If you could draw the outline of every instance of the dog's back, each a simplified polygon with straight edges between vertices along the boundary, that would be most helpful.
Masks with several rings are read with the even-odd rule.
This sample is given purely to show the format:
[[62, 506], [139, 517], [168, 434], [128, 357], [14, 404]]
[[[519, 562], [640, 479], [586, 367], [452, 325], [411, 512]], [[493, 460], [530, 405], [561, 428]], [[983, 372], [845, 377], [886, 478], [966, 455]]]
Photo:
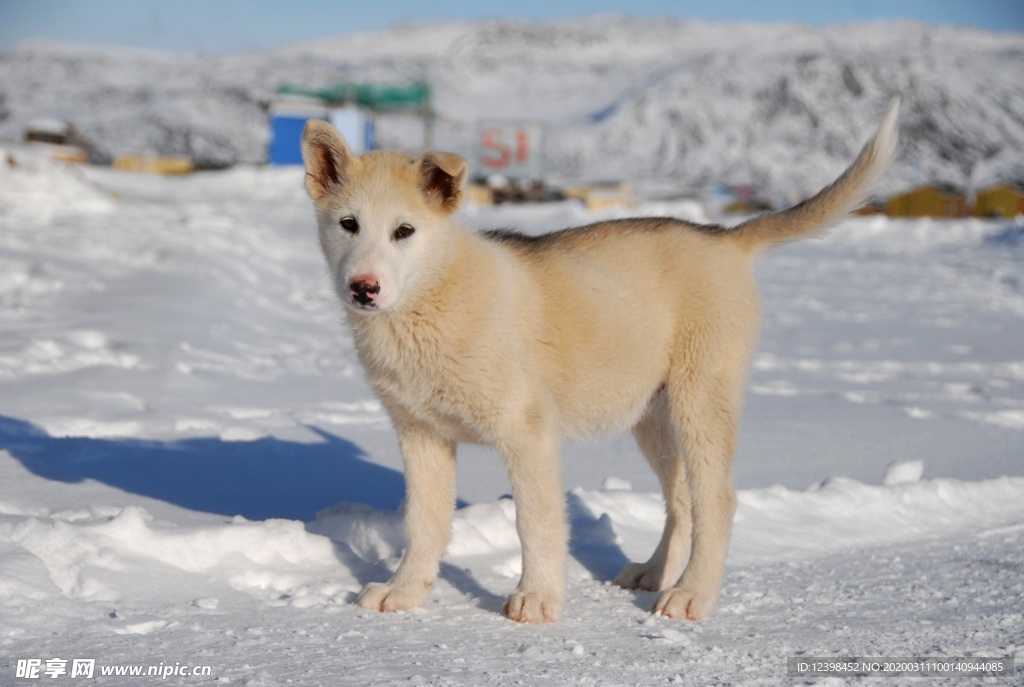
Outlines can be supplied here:
[[758, 299], [751, 271], [752, 255], [735, 242], [722, 241], [722, 228], [702, 226], [664, 217], [604, 222], [533, 238], [499, 232], [484, 234], [485, 241], [496, 242], [519, 266], [515, 284], [490, 283], [488, 293], [511, 290], [526, 295], [514, 314], [526, 340], [533, 342], [528, 353], [532, 364], [557, 402], [562, 432], [566, 437], [579, 438], [627, 429], [635, 423], [664, 379], [678, 344], [685, 340], [696, 346], [701, 337], [714, 337], [723, 365], [744, 366], [757, 337]]

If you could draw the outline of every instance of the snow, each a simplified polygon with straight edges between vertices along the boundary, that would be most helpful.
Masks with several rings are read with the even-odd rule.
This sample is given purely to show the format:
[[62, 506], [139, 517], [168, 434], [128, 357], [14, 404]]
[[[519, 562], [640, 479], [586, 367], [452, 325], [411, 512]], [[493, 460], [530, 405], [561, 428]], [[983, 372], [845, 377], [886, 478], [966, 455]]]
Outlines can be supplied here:
[[[893, 486], [901, 484], [915, 483], [920, 481], [924, 470], [924, 462], [920, 460], [902, 462], [894, 462], [887, 468], [882, 483], [886, 486]], [[920, 419], [926, 419], [932, 416], [927, 411], [923, 411], [915, 408], [913, 413], [909, 413], [912, 417], [916, 417]]]
[[[12, 148], [1, 151], [0, 209], [0, 682], [14, 685], [18, 660], [95, 658], [98, 684], [128, 684], [125, 678], [99, 676], [100, 666], [211, 666], [210, 678], [176, 675], [129, 684], [320, 685], [427, 684], [786, 684], [787, 656], [1016, 656], [1024, 642], [1024, 398], [1024, 229], [1009, 222], [855, 219], [824, 236], [769, 252], [757, 267], [766, 312], [762, 341], [752, 370], [735, 471], [739, 502], [723, 595], [711, 619], [696, 625], [649, 615], [655, 594], [620, 590], [609, 582], [627, 561], [647, 558], [659, 538], [664, 510], [654, 477], [627, 436], [566, 446], [563, 469], [572, 536], [566, 612], [557, 625], [521, 627], [502, 618], [500, 607], [520, 571], [514, 507], [499, 458], [479, 446], [460, 450], [459, 499], [448, 552], [425, 610], [387, 616], [357, 609], [352, 602], [364, 583], [387, 578], [401, 556], [401, 461], [386, 415], [364, 380], [318, 253], [313, 218], [300, 170], [244, 167], [177, 178], [145, 177], [97, 168], [69, 168]], [[462, 210], [467, 225], [542, 231], [623, 214], [560, 204]], [[692, 203], [650, 203], [635, 212], [703, 218], [706, 210]], [[845, 684], [840, 678], [816, 678], [809, 684]], [[80, 684], [67, 676], [46, 683]]]

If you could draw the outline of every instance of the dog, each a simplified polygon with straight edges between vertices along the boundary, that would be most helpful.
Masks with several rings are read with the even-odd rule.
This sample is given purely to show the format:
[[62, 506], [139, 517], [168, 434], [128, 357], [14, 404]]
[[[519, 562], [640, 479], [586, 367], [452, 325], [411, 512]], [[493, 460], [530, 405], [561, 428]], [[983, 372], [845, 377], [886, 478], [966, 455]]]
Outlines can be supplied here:
[[464, 441], [494, 446], [509, 472], [522, 551], [522, 576], [502, 610], [512, 621], [555, 622], [562, 612], [568, 531], [559, 455], [561, 442], [631, 429], [642, 452], [659, 479], [666, 504], [666, 523], [659, 543], [648, 561], [626, 565], [615, 581], [624, 588], [662, 591], [651, 611], [672, 618], [701, 620], [714, 608], [721, 587], [736, 502], [731, 472], [745, 379], [759, 333], [760, 305], [751, 265], [764, 248], [819, 232], [859, 207], [895, 154], [898, 103], [895, 99], [878, 130], [848, 169], [828, 187], [792, 208], [757, 217], [731, 228], [660, 218], [617, 219], [533, 237], [506, 231], [474, 232], [461, 227], [452, 216], [463, 201], [468, 162], [455, 154], [430, 152], [416, 159], [390, 150], [354, 155], [326, 121], [309, 120], [302, 139], [306, 189], [314, 204], [321, 250], [352, 330], [359, 358], [398, 435], [407, 485], [403, 511], [407, 546], [398, 569], [388, 583], [369, 583], [356, 600], [361, 608], [400, 612], [424, 604], [447, 546], [456, 496], [456, 446]]

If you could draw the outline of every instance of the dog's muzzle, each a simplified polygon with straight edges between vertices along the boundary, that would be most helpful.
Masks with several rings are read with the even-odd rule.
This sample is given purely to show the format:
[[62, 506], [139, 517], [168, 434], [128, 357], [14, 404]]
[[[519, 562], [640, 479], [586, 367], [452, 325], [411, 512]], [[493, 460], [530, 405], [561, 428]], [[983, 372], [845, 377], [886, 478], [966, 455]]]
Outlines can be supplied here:
[[375, 299], [380, 290], [380, 284], [375, 280], [359, 278], [351, 280], [350, 287], [352, 299], [360, 308], [371, 308], [376, 307]]

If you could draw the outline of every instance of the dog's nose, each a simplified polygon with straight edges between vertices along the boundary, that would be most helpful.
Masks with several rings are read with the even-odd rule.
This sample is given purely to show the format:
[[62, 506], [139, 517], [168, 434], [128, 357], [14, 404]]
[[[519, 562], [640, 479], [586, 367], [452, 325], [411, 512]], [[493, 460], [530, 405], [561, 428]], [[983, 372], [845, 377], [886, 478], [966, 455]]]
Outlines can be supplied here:
[[379, 282], [375, 279], [362, 277], [357, 277], [351, 281], [350, 286], [353, 299], [362, 306], [370, 305], [380, 290]]

